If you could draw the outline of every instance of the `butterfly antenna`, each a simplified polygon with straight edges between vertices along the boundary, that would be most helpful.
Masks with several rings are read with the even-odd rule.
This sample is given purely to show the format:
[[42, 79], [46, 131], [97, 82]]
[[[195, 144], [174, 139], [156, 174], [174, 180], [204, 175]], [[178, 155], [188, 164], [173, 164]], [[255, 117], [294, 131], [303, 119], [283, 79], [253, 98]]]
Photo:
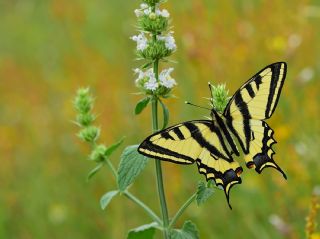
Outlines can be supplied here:
[[211, 97], [213, 100], [213, 95], [212, 86], [210, 82], [208, 82], [209, 89], [210, 91]]
[[205, 109], [211, 111], [211, 109], [209, 109], [209, 108], [197, 105], [194, 104], [187, 101], [185, 101], [185, 105], [186, 104], [200, 108]]

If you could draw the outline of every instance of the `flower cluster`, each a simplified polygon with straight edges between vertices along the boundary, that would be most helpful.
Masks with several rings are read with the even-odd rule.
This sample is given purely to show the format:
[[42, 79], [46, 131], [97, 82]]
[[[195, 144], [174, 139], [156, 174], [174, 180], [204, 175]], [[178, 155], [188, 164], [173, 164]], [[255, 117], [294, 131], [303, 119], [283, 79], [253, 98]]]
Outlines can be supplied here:
[[[144, 32], [142, 32], [138, 35], [131, 37], [131, 39], [137, 43], [137, 45], [136, 49], [139, 53], [139, 54], [143, 55], [143, 53], [148, 47], [152, 48], [158, 46], [154, 43], [158, 43], [160, 46], [164, 44], [166, 52], [163, 57], [165, 57], [172, 53], [172, 52], [176, 50], [176, 45], [174, 37], [172, 36], [173, 32], [174, 31], [172, 31], [165, 35], [157, 35], [156, 40], [156, 41], [147, 38], [147, 37]], [[150, 49], [154, 51], [156, 50], [154, 49]], [[150, 56], [153, 57], [153, 55]]]
[[155, 16], [151, 15], [151, 19], [153, 17], [161, 16], [165, 18], [168, 18], [170, 16], [169, 12], [165, 9], [162, 10], [158, 9], [153, 13], [152, 8], [152, 7], [145, 3], [143, 3], [140, 5], [140, 9], [135, 9], [135, 11], [134, 11], [137, 17], [148, 16], [149, 18], [151, 13], [156, 14], [154, 15]]
[[154, 72], [152, 68], [149, 69], [145, 71], [142, 71], [142, 70], [138, 68], [133, 71], [138, 75], [138, 76], [135, 82], [137, 87], [144, 91], [148, 94], [165, 95], [166, 94], [177, 84], [175, 80], [169, 75], [173, 72], [174, 68], [163, 69], [159, 75], [158, 80], [157, 79]]
[[132, 36], [131, 39], [136, 42], [136, 53], [139, 59], [143, 59], [148, 62], [140, 69], [135, 69], [134, 71], [137, 75], [136, 86], [146, 94], [149, 95], [163, 96], [167, 95], [170, 91], [177, 83], [171, 76], [174, 69], [173, 68], [163, 69], [160, 73], [156, 72], [159, 70], [154, 68], [155, 64], [158, 66], [159, 61], [161, 61], [172, 54], [177, 48], [173, 35], [174, 31], [168, 31], [169, 27], [168, 25], [170, 14], [166, 9], [160, 9], [160, 0], [144, 0], [139, 9], [134, 10], [135, 14], [138, 19], [138, 24], [139, 34]]

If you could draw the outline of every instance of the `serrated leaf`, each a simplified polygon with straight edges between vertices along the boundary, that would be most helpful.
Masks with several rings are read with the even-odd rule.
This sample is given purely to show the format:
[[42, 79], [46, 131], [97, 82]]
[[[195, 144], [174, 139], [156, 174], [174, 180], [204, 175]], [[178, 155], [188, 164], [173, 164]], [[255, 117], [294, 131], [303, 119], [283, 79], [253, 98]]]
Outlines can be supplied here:
[[198, 185], [196, 199], [198, 206], [199, 206], [208, 200], [209, 197], [213, 195], [215, 189], [207, 187], [207, 184], [205, 182], [201, 181], [200, 181]]
[[148, 224], [140, 226], [140, 227], [133, 229], [130, 230], [128, 234], [127, 239], [152, 239], [155, 233], [155, 230], [157, 226], [157, 223], [153, 222], [153, 223]]
[[103, 164], [104, 163], [100, 163], [88, 173], [87, 177], [87, 181], [88, 181], [102, 168]]
[[175, 229], [171, 231], [171, 239], [199, 239], [199, 237], [198, 230], [195, 224], [191, 221], [186, 221], [183, 226], [182, 229]]
[[147, 97], [143, 99], [138, 102], [135, 108], [135, 114], [137, 115], [141, 113], [148, 104], [150, 101], [150, 97]]
[[108, 192], [101, 197], [100, 201], [100, 205], [103, 210], [106, 208], [113, 198], [114, 197], [120, 192], [117, 190], [115, 190], [113, 191]]
[[108, 157], [123, 143], [124, 139], [124, 137], [122, 138], [117, 142], [108, 147], [106, 151], [105, 152], [105, 156]]
[[159, 101], [162, 107], [163, 111], [163, 124], [162, 129], [166, 128], [167, 124], [168, 126], [169, 118], [169, 111], [165, 104], [160, 100]]
[[149, 160], [148, 158], [138, 153], [137, 149], [139, 145], [131, 145], [133, 146], [128, 146], [123, 152], [121, 156], [121, 158], [118, 170], [118, 186], [120, 191], [124, 191], [129, 185], [133, 183], [136, 178], [141, 172], [145, 167], [147, 163]]

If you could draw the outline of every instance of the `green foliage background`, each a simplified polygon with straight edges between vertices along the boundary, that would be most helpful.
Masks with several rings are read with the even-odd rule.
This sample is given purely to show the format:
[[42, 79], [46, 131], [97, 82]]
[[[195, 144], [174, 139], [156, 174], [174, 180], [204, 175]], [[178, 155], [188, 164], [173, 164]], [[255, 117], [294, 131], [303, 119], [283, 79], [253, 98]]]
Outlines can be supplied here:
[[[136, 20], [133, 11], [141, 1], [96, 0], [92, 1], [82, 0], [67, 1], [61, 0], [0, 0], [0, 223], [0, 238], [108, 238], [124, 238], [129, 229], [149, 222], [148, 216], [123, 196], [112, 202], [105, 212], [100, 210], [99, 199], [106, 192], [116, 187], [109, 171], [105, 168], [90, 182], [86, 183], [86, 174], [94, 165], [85, 159], [89, 151], [74, 135], [78, 129], [70, 122], [76, 116], [71, 104], [76, 88], [89, 85], [97, 96], [95, 110], [99, 115], [98, 122], [102, 127], [102, 138], [108, 145], [125, 135], [127, 144], [137, 144], [151, 132], [150, 111], [135, 117], [133, 111], [138, 96], [129, 93], [136, 92], [132, 69], [140, 64], [133, 60], [135, 44], [128, 38], [135, 33]], [[320, 102], [320, 5], [318, 1], [303, 0], [235, 1], [190, 0], [182, 1], [169, 0], [166, 5], [172, 17], [178, 50], [172, 59], [178, 61], [174, 76], [179, 84], [174, 93], [179, 98], [167, 100], [171, 115], [170, 124], [192, 119], [200, 119], [209, 113], [183, 104], [185, 100], [204, 105], [209, 102], [201, 97], [208, 97], [207, 81], [226, 84], [231, 93], [256, 72], [269, 63], [285, 60], [288, 64], [288, 75], [276, 113], [269, 122], [274, 130], [277, 142], [275, 159], [288, 175], [288, 181], [284, 181], [281, 175], [274, 170], [267, 170], [260, 176], [252, 170], [245, 170], [243, 174], [243, 184], [232, 190], [231, 200], [234, 210], [229, 210], [222, 192], [218, 192], [205, 204], [198, 208], [194, 203], [183, 217], [193, 220], [198, 226], [201, 238], [304, 238], [305, 221], [313, 188], [319, 184]], [[196, 166], [180, 166], [164, 163], [164, 179], [169, 209], [172, 215], [191, 193], [195, 191], [198, 180], [203, 177], [197, 173]], [[159, 210], [155, 187], [154, 166], [152, 161], [131, 189], [154, 209]], [[112, 158], [117, 163], [120, 151]]]

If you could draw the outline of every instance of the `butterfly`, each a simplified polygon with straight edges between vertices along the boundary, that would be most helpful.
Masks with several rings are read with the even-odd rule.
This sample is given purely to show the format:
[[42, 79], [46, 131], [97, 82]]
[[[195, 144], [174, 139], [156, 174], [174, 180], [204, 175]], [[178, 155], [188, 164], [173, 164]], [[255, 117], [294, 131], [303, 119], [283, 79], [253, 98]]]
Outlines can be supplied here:
[[214, 180], [217, 186], [222, 187], [225, 193], [229, 207], [231, 208], [229, 197], [230, 189], [235, 185], [241, 183], [240, 174], [244, 171], [238, 162], [233, 159], [233, 155], [240, 156], [236, 141], [243, 151], [243, 156], [247, 167], [251, 169], [254, 168], [256, 172], [261, 173], [263, 169], [270, 167], [274, 168], [280, 172], [286, 180], [287, 176], [273, 159], [274, 152], [271, 146], [277, 142], [273, 137], [274, 132], [265, 121], [270, 118], [275, 111], [284, 82], [286, 76], [287, 66], [285, 62], [277, 62], [265, 67], [252, 77], [238, 89], [230, 99], [222, 114], [211, 108], [211, 116], [212, 120], [194, 120], [180, 123], [167, 128], [151, 135], [142, 142], [138, 148], [138, 152], [148, 157], [180, 164], [197, 164], [199, 173], [205, 175], [206, 180]]

